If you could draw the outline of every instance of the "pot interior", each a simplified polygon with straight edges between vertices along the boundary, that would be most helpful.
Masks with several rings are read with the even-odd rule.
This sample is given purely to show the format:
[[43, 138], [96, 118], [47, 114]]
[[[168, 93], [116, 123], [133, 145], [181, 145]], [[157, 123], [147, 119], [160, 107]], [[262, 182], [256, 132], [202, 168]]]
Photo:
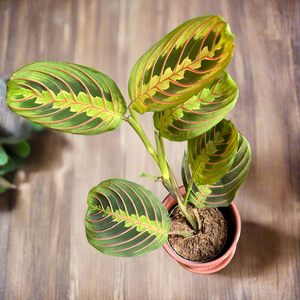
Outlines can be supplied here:
[[[227, 222], [227, 233], [225, 242], [223, 247], [219, 253], [214, 257], [208, 260], [204, 261], [191, 261], [191, 262], [196, 263], [200, 263], [198, 264], [209, 262], [217, 259], [224, 255], [229, 249], [231, 246], [234, 240], [235, 233], [235, 229], [236, 225], [234, 220], [234, 216], [230, 207], [218, 207], [219, 210], [222, 214]], [[169, 242], [169, 240], [167, 240], [168, 245], [177, 256], [186, 261], [190, 262], [190, 261], [186, 259], [179, 255], [172, 247]], [[169, 213], [170, 216], [177, 207], [179, 205], [176, 203], [170, 208]]]

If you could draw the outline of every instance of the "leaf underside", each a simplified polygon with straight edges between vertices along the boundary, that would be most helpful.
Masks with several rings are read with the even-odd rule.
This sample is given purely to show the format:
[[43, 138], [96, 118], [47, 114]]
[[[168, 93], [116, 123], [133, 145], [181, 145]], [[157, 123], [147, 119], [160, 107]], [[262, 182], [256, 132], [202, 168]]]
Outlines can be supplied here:
[[60, 131], [77, 134], [90, 135], [103, 133], [118, 128], [127, 109], [125, 101], [114, 81], [104, 74], [88, 67], [69, 63], [53, 62], [35, 62], [20, 69], [13, 74], [7, 83], [7, 90], [6, 101], [11, 110], [23, 117], [38, 124]]
[[160, 135], [172, 141], [183, 141], [188, 140], [200, 135], [218, 123], [233, 109], [238, 97], [238, 88], [235, 82], [233, 81], [228, 73], [224, 70], [216, 79], [197, 94], [182, 104], [174, 108], [171, 108], [161, 112], [155, 112], [153, 117], [155, 128], [159, 131]]
[[123, 179], [114, 178], [104, 181], [90, 191], [88, 198], [88, 209], [85, 222], [87, 239], [92, 246], [103, 253], [115, 256], [130, 257], [143, 255], [158, 248], [164, 244], [168, 237], [168, 233], [170, 229], [170, 224], [168, 212], [158, 199], [152, 192], [137, 184]]
[[175, 107], [189, 99], [196, 94], [215, 79], [228, 65], [232, 57], [234, 49], [234, 36], [231, 32], [229, 26], [224, 19], [219, 16], [208, 15], [190, 20], [182, 24], [167, 35], [145, 53], [139, 60], [134, 67], [131, 73], [128, 87], [133, 109], [142, 114], [148, 111], [161, 111], [171, 107]]
[[194, 180], [198, 185], [212, 184], [216, 182], [224, 176], [230, 168], [234, 160], [238, 146], [238, 132], [232, 122], [224, 119], [221, 122], [203, 134], [193, 139], [188, 141], [188, 160], [194, 175]]
[[[237, 152], [233, 163], [229, 171], [217, 182], [211, 185], [198, 185], [194, 183], [193, 184], [188, 201], [197, 207], [215, 207], [228, 206], [233, 201], [238, 190], [246, 178], [250, 168], [251, 158], [251, 149], [249, 143], [243, 135], [239, 133], [239, 143]], [[185, 153], [182, 164], [181, 174], [184, 186], [187, 189], [189, 183], [192, 176], [192, 171], [188, 163], [188, 155]]]

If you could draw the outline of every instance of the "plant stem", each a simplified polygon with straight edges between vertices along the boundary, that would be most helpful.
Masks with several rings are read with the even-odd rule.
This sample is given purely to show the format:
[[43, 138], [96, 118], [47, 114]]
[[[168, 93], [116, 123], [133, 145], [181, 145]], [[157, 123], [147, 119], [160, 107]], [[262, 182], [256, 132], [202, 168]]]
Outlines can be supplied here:
[[191, 177], [186, 193], [183, 203], [184, 206], [186, 206], [187, 201], [191, 190], [193, 185], [193, 177]]
[[175, 176], [171, 168], [169, 161], [167, 161], [168, 166], [170, 173], [171, 184], [173, 188], [175, 191], [175, 196], [173, 196], [174, 198], [177, 202], [180, 209], [185, 216], [188, 221], [194, 230], [197, 231], [198, 229], [197, 223], [195, 222], [189, 214], [187, 210], [185, 205], [183, 205], [183, 202], [184, 200], [180, 192]]
[[147, 176], [144, 172], [143, 174], [144, 176], [151, 177], [158, 181], [161, 181], [165, 187], [171, 194], [178, 203], [180, 209], [185, 216], [188, 221], [193, 228], [193, 229], [197, 231], [198, 227], [196, 222], [191, 217], [183, 204], [184, 200], [180, 192], [176, 179], [166, 156], [164, 147], [163, 138], [159, 136], [158, 132], [155, 132], [156, 143], [157, 147], [158, 155], [157, 154], [151, 143], [143, 130], [141, 125], [136, 116], [132, 108], [130, 106], [129, 109], [131, 115], [127, 117], [123, 117], [123, 120], [127, 121], [140, 137], [150, 155], [151, 155], [162, 173], [162, 177], [156, 179], [156, 176]]
[[199, 216], [198, 212], [196, 208], [195, 209], [194, 207], [193, 212], [197, 220], [198, 226], [198, 230], [200, 231], [202, 227], [202, 223]]
[[198, 231], [198, 227], [197, 224], [192, 218], [189, 214], [187, 210], [186, 211], [186, 207], [183, 204], [179, 198], [178, 200], [178, 205], [182, 212], [183, 213], [190, 224], [195, 231]]
[[129, 106], [130, 115], [131, 115], [134, 120], [138, 123], [140, 123], [138, 120], [138, 119], [133, 109]]
[[149, 153], [153, 158], [158, 166], [159, 167], [158, 157], [157, 156], [156, 152], [148, 138], [142, 128], [135, 115], [134, 115], [135, 117], [134, 118], [130, 116], [128, 117], [123, 117], [123, 119], [129, 123], [139, 136], [144, 144], [146, 148]]
[[165, 181], [163, 177], [159, 177], [157, 181], [160, 181], [169, 192], [176, 201], [177, 201], [178, 197], [177, 191], [171, 186], [169, 182]]
[[155, 181], [159, 181], [159, 177], [152, 175], [141, 172], [139, 175], [141, 177], [148, 177], [154, 179]]
[[159, 135], [159, 134], [156, 130], [155, 132], [155, 138], [157, 150], [159, 165], [161, 172], [162, 176], [167, 182], [171, 183], [170, 180], [170, 174], [168, 166], [166, 161], [166, 157], [164, 145], [163, 140]]
[[172, 234], [176, 235], [180, 235], [184, 237], [190, 237], [194, 236], [193, 234], [185, 232], [175, 231], [173, 232], [168, 232], [168, 235], [174, 235]]

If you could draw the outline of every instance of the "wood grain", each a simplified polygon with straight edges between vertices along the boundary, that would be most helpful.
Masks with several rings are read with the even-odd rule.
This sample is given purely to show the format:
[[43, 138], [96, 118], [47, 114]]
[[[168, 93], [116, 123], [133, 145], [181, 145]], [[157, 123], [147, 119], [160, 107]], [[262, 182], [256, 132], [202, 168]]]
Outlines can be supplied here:
[[[87, 243], [83, 223], [87, 206], [86, 201], [88, 190], [106, 178], [121, 177], [141, 183], [162, 199], [167, 193], [159, 184], [138, 176], [139, 171], [156, 174], [158, 170], [136, 135], [126, 123], [112, 133], [91, 137], [62, 134], [49, 130], [31, 141], [32, 152], [26, 166], [15, 174], [14, 181], [19, 190], [0, 195], [0, 299], [233, 299], [300, 299], [300, 134], [300, 41], [300, 2], [296, 0], [226, 1], [206, 0], [200, 1], [154, 0], [150, 1], [42, 0], [0, 0], [0, 77], [5, 78], [25, 64], [38, 60], [55, 60], [84, 64], [100, 70], [113, 78], [127, 98], [127, 83], [131, 69], [140, 56], [169, 31], [188, 19], [205, 14], [220, 14], [228, 21], [236, 38], [236, 50], [228, 71], [240, 87], [240, 98], [230, 117], [236, 126], [247, 138], [252, 146], [253, 160], [249, 175], [235, 200], [242, 217], [242, 234], [234, 259], [226, 269], [214, 275], [195, 275], [184, 270], [161, 249], [138, 258], [114, 258], [99, 253]], [[186, 143], [167, 143], [166, 149], [179, 181], [181, 159]], [[147, 133], [154, 143], [152, 114], [145, 114], [141, 119]]]

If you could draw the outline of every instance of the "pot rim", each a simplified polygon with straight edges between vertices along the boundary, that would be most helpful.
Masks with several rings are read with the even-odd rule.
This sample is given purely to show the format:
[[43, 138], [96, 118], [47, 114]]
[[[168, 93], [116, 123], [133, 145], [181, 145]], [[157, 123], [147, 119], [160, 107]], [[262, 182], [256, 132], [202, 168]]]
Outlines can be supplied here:
[[[169, 244], [167, 240], [163, 246], [164, 248], [170, 256], [171, 256], [176, 260], [182, 264], [186, 265], [187, 266], [196, 266], [206, 268], [204, 267], [209, 267], [213, 265], [217, 265], [222, 262], [235, 251], [236, 246], [240, 236], [241, 228], [241, 220], [239, 212], [235, 204], [233, 202], [228, 206], [226, 208], [230, 209], [233, 215], [235, 225], [234, 238], [231, 245], [228, 249], [223, 255], [216, 259], [211, 259], [210, 261], [206, 262], [197, 262], [188, 260], [183, 258], [177, 254]], [[168, 194], [164, 200], [162, 202], [164, 206], [167, 201], [172, 199], [175, 204], [176, 202], [174, 198], [173, 198], [171, 194]], [[185, 191], [185, 187], [183, 186], [181, 187], [180, 188], [180, 192], [184, 195]], [[169, 209], [166, 207], [168, 211], [174, 205], [170, 205]]]

